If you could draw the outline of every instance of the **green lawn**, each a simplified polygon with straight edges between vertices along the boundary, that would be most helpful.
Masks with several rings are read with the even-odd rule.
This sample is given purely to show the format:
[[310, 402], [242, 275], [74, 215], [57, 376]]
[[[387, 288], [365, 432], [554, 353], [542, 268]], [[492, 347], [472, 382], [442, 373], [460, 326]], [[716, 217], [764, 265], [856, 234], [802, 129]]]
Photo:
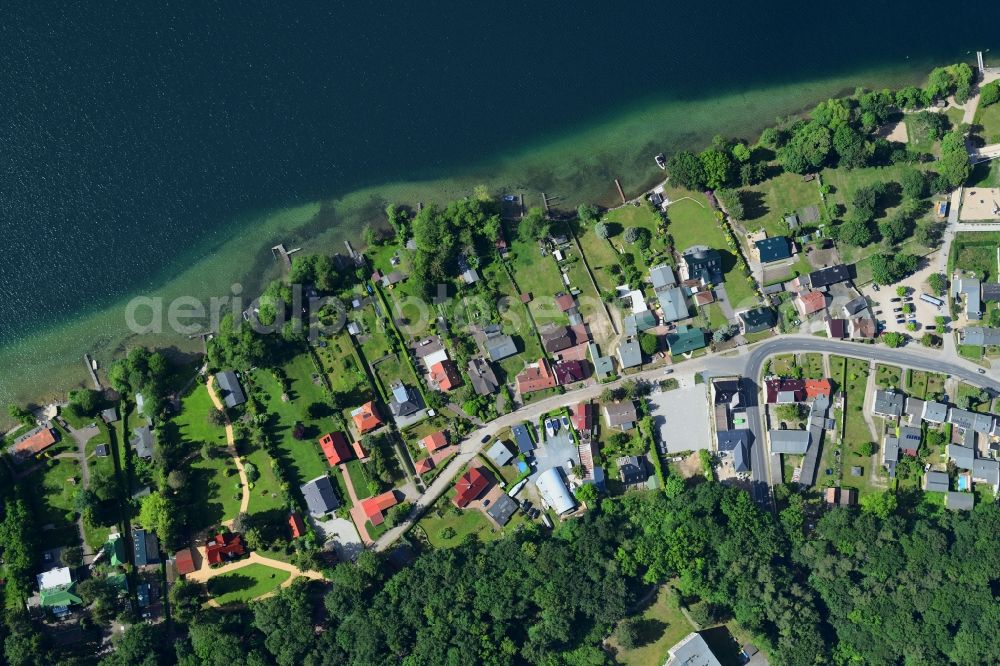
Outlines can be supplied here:
[[550, 255], [542, 256], [536, 242], [524, 242], [518, 238], [512, 243], [513, 267], [515, 278], [521, 291], [530, 293], [533, 297], [529, 307], [539, 326], [552, 322], [563, 324], [567, 323], [565, 315], [556, 308], [553, 301], [555, 294], [566, 290], [556, 260]]
[[[234, 463], [228, 451], [224, 427], [216, 424], [210, 420], [210, 415], [216, 411], [205, 385], [197, 384], [181, 401], [181, 411], [173, 420], [183, 443], [195, 457], [190, 467], [188, 484], [194, 495], [193, 501], [198, 510], [189, 512], [195, 529], [205, 528], [235, 517], [239, 511], [240, 501], [239, 480]], [[209, 445], [210, 457], [203, 458], [200, 452], [204, 443]]]
[[825, 376], [822, 359], [822, 354], [816, 353], [805, 353], [802, 358], [802, 365], [804, 373], [804, 377], [808, 379], [821, 379]]
[[637, 618], [642, 641], [640, 646], [632, 649], [623, 649], [612, 637], [608, 642], [615, 652], [615, 662], [627, 666], [654, 666], [665, 662], [668, 649], [678, 642], [694, 629], [680, 610], [676, 596], [666, 584], [660, 588], [652, 604], [645, 608]]
[[285, 518], [289, 510], [287, 506], [271, 464], [271, 457], [262, 449], [256, 449], [243, 457], [244, 464], [250, 463], [256, 466], [260, 474], [259, 478], [251, 483], [250, 498], [248, 509], [250, 515], [272, 512], [281, 519]]
[[224, 574], [210, 579], [207, 585], [209, 594], [221, 605], [245, 603], [275, 590], [289, 578], [290, 574], [286, 571], [275, 569], [255, 562], [230, 573]]
[[[845, 416], [842, 457], [841, 482], [842, 487], [853, 487], [858, 489], [859, 495], [867, 495], [875, 490], [869, 482], [871, 457], [857, 455], [856, 451], [862, 445], [873, 440], [862, 410], [867, 386], [868, 365], [866, 361], [848, 358], [846, 370], [846, 385]], [[859, 477], [851, 476], [850, 471], [852, 466], [862, 466], [863, 474]], [[876, 441], [876, 445], [880, 445], [881, 441]], [[881, 420], [876, 418], [876, 424]]]
[[[254, 376], [256, 384], [263, 391], [265, 412], [269, 414], [267, 427], [280, 453], [280, 462], [290, 475], [290, 480], [296, 487], [327, 472], [328, 466], [318, 445], [318, 438], [325, 433], [340, 429], [338, 422], [331, 416], [314, 419], [309, 419], [309, 406], [315, 403], [328, 404], [323, 385], [313, 380], [316, 370], [307, 352], [296, 356], [281, 368], [288, 381], [287, 401], [282, 399], [282, 386], [271, 371], [259, 370]], [[305, 427], [306, 437], [297, 441], [293, 436], [294, 425], [300, 421]]]
[[[490, 541], [501, 537], [505, 531], [509, 531], [520, 522], [521, 515], [517, 513], [503, 530], [497, 530], [491, 522], [477, 509], [457, 510], [451, 504], [450, 499], [443, 498], [418, 523], [425, 533], [430, 544], [437, 549], [458, 546], [469, 534], [476, 534], [480, 541]], [[441, 532], [449, 527], [456, 533], [450, 538], [445, 538]], [[439, 510], [442, 515], [438, 515]]]
[[981, 134], [987, 144], [997, 143], [1000, 142], [1000, 102], [986, 107], [980, 106], [977, 110], [974, 123], [983, 127]]
[[876, 383], [878, 387], [884, 389], [892, 387], [902, 388], [902, 375], [900, 367], [880, 364], [876, 364], [875, 370], [876, 374]]
[[364, 464], [357, 460], [351, 460], [346, 464], [349, 475], [356, 494], [359, 500], [365, 499], [371, 496], [368, 487], [369, 478], [365, 469]]
[[352, 341], [346, 332], [342, 332], [333, 338], [327, 341], [327, 347], [317, 348], [317, 354], [332, 388], [336, 393], [344, 395], [345, 403], [353, 405], [360, 405], [375, 396], [369, 383], [367, 375], [355, 353]]
[[784, 220], [785, 214], [794, 213], [807, 206], [820, 205], [819, 186], [815, 180], [806, 183], [801, 175], [783, 172], [779, 176], [770, 179], [756, 186], [746, 189], [744, 205], [748, 219], [745, 224], [748, 230], [764, 229], [769, 237], [789, 235], [790, 231]]
[[79, 464], [76, 458], [47, 459], [42, 466], [22, 481], [22, 487], [32, 489], [31, 493], [25, 493], [25, 497], [31, 505], [39, 533], [40, 541], [48, 548], [79, 545], [79, 530], [77, 529], [73, 498], [80, 486], [81, 477]]
[[680, 253], [693, 246], [703, 245], [721, 250], [727, 250], [726, 238], [714, 213], [708, 206], [707, 200], [703, 194], [691, 192], [677, 188], [667, 188], [667, 192], [673, 203], [668, 208], [668, 232], [673, 238], [676, 250]]
[[920, 399], [924, 399], [927, 394], [928, 373], [917, 370], [907, 370], [905, 374], [905, 385], [904, 389], [907, 394]]
[[607, 240], [598, 237], [592, 227], [582, 231], [579, 237], [581, 246], [593, 271], [600, 290], [605, 292], [617, 286], [621, 281], [612, 276], [608, 269], [611, 265], [618, 266], [618, 255]]
[[949, 272], [956, 267], [960, 267], [964, 270], [975, 272], [978, 277], [983, 280], [996, 279], [997, 273], [996, 249], [1000, 242], [1000, 232], [960, 232], [955, 235], [951, 248], [949, 258]]
[[790, 376], [796, 364], [794, 354], [785, 354], [774, 356], [771, 361], [771, 373], [780, 376]]

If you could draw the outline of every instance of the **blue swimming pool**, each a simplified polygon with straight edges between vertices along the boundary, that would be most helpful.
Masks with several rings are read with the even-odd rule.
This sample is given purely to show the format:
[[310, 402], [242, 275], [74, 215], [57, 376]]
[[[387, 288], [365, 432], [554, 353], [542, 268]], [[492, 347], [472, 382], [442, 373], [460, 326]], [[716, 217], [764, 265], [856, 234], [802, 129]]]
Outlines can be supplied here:
[[966, 475], [960, 475], [957, 479], [957, 487], [959, 491], [967, 491], [969, 488], [969, 477]]

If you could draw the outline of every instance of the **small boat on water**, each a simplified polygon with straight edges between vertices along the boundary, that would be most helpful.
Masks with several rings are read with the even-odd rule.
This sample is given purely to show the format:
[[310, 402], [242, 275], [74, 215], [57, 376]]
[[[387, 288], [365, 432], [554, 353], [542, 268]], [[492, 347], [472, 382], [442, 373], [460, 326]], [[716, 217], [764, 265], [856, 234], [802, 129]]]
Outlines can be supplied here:
[[654, 157], [656, 165], [662, 170], [665, 170], [666, 166], [666, 159], [664, 153], [659, 153]]

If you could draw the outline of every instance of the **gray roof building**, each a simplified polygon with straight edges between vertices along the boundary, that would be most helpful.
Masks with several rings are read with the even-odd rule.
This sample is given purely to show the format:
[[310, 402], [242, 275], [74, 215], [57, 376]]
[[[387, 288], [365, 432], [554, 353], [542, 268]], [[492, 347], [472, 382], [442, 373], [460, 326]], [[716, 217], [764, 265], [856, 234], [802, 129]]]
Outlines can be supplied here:
[[244, 403], [246, 400], [245, 396], [235, 372], [231, 370], [221, 372], [217, 373], [215, 381], [220, 393], [220, 396], [227, 408], [232, 408]]
[[986, 302], [996, 302], [1000, 301], [1000, 283], [994, 282], [990, 282], [986, 283], [981, 283], [982, 300]]
[[102, 411], [101, 414], [102, 419], [108, 424], [116, 422], [119, 417], [116, 408], [112, 407]]
[[921, 416], [922, 420], [938, 424], [943, 423], [947, 420], [948, 405], [935, 401], [925, 401], [923, 412]]
[[508, 523], [518, 508], [517, 502], [507, 495], [502, 493], [487, 507], [486, 512], [495, 523], [502, 527]]
[[485, 338], [485, 345], [486, 351], [492, 361], [500, 360], [516, 354], [517, 349], [513, 339], [510, 335], [504, 334], [499, 325], [491, 325], [484, 328]]
[[993, 425], [993, 416], [989, 414], [984, 414], [951, 407], [948, 411], [948, 416], [947, 421], [953, 425], [960, 428], [986, 434], [990, 433]]
[[610, 376], [614, 373], [614, 365], [610, 356], [601, 356], [596, 345], [592, 341], [588, 345], [588, 349], [594, 368], [595, 373], [600, 380]]
[[732, 452], [734, 470], [738, 472], [746, 472], [750, 471], [749, 460], [749, 432], [747, 429], [729, 430], [717, 432], [718, 451], [723, 452]]
[[[629, 336], [635, 335], [639, 332], [653, 328], [659, 325], [656, 316], [652, 311], [647, 310], [642, 312], [629, 314], [624, 318], [623, 323], [625, 334]], [[678, 292], [681, 289], [676, 288]]]
[[772, 328], [777, 324], [777, 317], [776, 313], [772, 308], [764, 307], [758, 307], [753, 309], [744, 311], [738, 313], [741, 323], [743, 334], [755, 333]]
[[949, 488], [949, 478], [947, 473], [939, 471], [930, 471], [925, 474], [924, 486], [924, 490], [930, 492], [948, 492]]
[[723, 282], [721, 256], [717, 250], [703, 246], [694, 246], [684, 251], [682, 257], [687, 273], [688, 279], [695, 279], [700, 281], [704, 284], [718, 284]]
[[619, 362], [623, 368], [629, 368], [641, 365], [642, 361], [642, 353], [638, 341], [633, 338], [629, 338], [620, 343], [617, 351]]
[[982, 347], [1000, 345], [1000, 329], [995, 328], [977, 327], [967, 327], [959, 331], [962, 344]]
[[809, 274], [809, 281], [813, 289], [817, 289], [852, 279], [852, 274], [849, 266], [840, 263], [839, 265], [833, 266], [815, 271]]
[[876, 390], [873, 408], [873, 413], [886, 418], [898, 418], [902, 414], [904, 405], [905, 395], [890, 389], [888, 390]]
[[145, 459], [149, 459], [153, 457], [155, 438], [151, 429], [148, 425], [144, 425], [134, 430], [135, 435], [129, 442], [134, 449], [138, 457]]
[[389, 404], [392, 415], [403, 417], [411, 415], [423, 408], [423, 402], [421, 397], [418, 392], [405, 386], [401, 382], [397, 382], [390, 387], [391, 395]]
[[657, 292], [665, 321], [670, 322], [685, 319], [689, 317], [689, 312], [687, 300], [682, 289], [677, 286]]
[[844, 307], [845, 317], [849, 319], [852, 317], [864, 312], [868, 309], [868, 304], [867, 299], [863, 296], [859, 296], [845, 304]]
[[475, 391], [479, 395], [488, 395], [496, 392], [499, 387], [499, 382], [489, 362], [482, 358], [472, 358], [468, 364], [468, 370], [471, 383]]
[[669, 265], [661, 264], [650, 269], [650, 275], [654, 290], [657, 291], [675, 286], [677, 281], [672, 268]]
[[512, 425], [512, 434], [516, 444], [520, 453], [530, 453], [535, 447], [527, 427], [524, 423]]
[[953, 294], [956, 298], [961, 295], [965, 295], [965, 314], [970, 319], [980, 319], [982, 315], [981, 286], [979, 278], [962, 278], [953, 281]]
[[487, 451], [487, 455], [496, 465], [501, 467], [509, 463], [514, 458], [514, 454], [511, 452], [503, 441], [497, 440]]
[[625, 430], [631, 429], [637, 419], [637, 412], [634, 403], [627, 399], [626, 401], [605, 403], [602, 407], [608, 426]]
[[974, 465], [975, 455], [974, 449], [964, 446], [953, 444], [948, 444], [947, 449], [947, 456], [954, 461], [957, 468], [964, 470], [972, 470]]
[[645, 456], [626, 456], [617, 458], [617, 463], [619, 470], [619, 477], [623, 484], [629, 486], [644, 483], [649, 476], [647, 468]]
[[159, 546], [157, 538], [153, 532], [143, 529], [137, 529], [132, 531], [134, 561], [136, 566], [145, 566], [149, 564], [155, 564], [159, 562]]
[[883, 446], [883, 463], [894, 463], [898, 462], [899, 456], [899, 445], [897, 437], [887, 435], [884, 439]]
[[919, 446], [922, 438], [922, 433], [920, 428], [909, 426], [901, 426], [898, 430], [898, 444], [900, 449], [909, 452], [915, 453], [919, 450]]
[[333, 488], [332, 482], [327, 474], [305, 483], [300, 488], [309, 510], [312, 515], [322, 515], [337, 509], [340, 505]]
[[722, 666], [719, 661], [712, 652], [704, 638], [696, 632], [692, 632], [668, 650], [669, 657], [663, 666]]
[[945, 497], [945, 507], [952, 510], [958, 510], [971, 511], [974, 507], [974, 494], [967, 492], [962, 492], [948, 491]]
[[911, 423], [920, 421], [924, 410], [925, 401], [923, 400], [911, 397], [906, 397], [904, 412]]
[[770, 430], [769, 435], [772, 454], [789, 454], [804, 455], [809, 447], [810, 439], [810, 433], [806, 430]]
[[1000, 485], [1000, 461], [982, 458], [978, 458], [974, 460], [972, 471], [972, 476], [973, 480], [991, 485], [995, 493]]

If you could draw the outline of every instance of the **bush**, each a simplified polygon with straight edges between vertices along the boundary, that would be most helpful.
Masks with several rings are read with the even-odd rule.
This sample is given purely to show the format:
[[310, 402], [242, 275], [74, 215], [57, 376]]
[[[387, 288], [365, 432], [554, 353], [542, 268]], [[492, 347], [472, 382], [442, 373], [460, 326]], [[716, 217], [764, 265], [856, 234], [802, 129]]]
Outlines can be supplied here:
[[640, 634], [637, 622], [631, 618], [626, 618], [619, 623], [615, 631], [615, 637], [619, 645], [625, 649], [633, 649], [639, 646], [640, 640]]
[[989, 106], [1000, 101], [1000, 81], [993, 81], [983, 86], [980, 90], [980, 98], [979, 102], [980, 106]]

